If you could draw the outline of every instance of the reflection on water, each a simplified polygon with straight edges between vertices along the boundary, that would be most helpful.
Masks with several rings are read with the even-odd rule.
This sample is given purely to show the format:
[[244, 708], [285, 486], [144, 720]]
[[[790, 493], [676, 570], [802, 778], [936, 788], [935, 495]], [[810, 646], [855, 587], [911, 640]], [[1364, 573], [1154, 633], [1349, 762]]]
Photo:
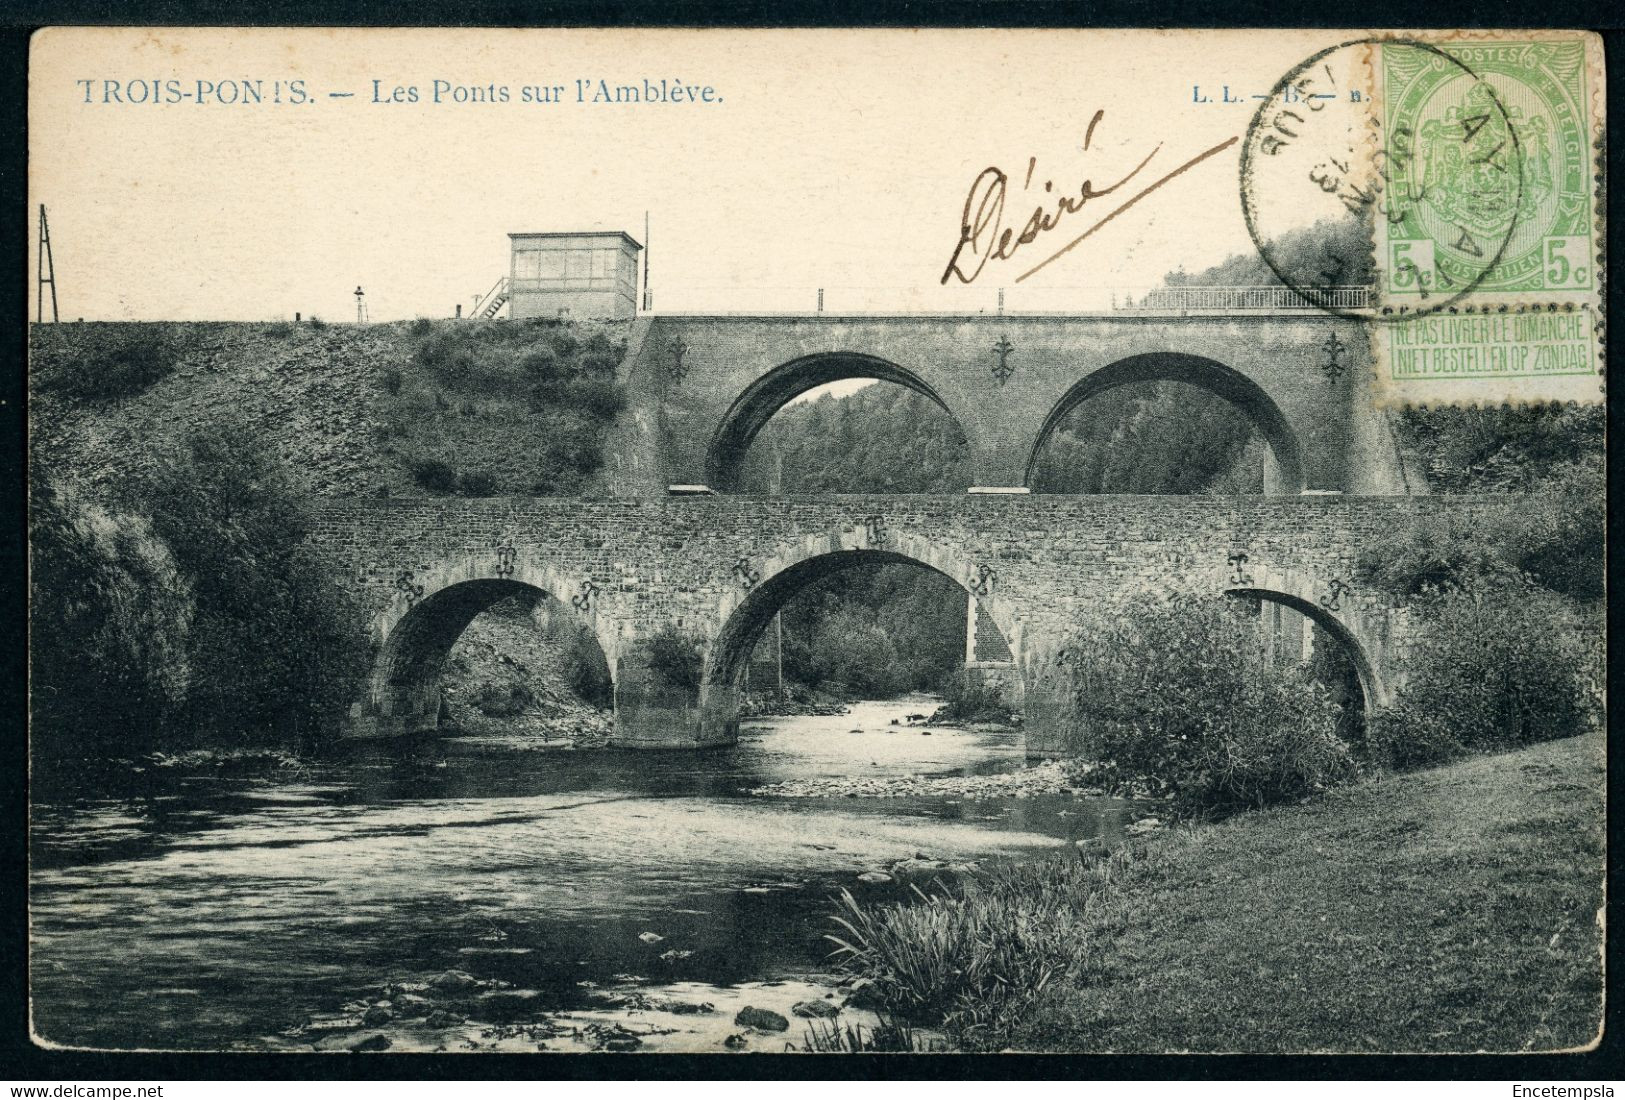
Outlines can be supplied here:
[[848, 715], [748, 721], [739, 746], [703, 752], [538, 752], [445, 740], [356, 748], [344, 759], [272, 777], [238, 778], [155, 769], [99, 781], [38, 774], [32, 813], [32, 965], [34, 1028], [46, 1040], [77, 1046], [174, 1049], [277, 1046], [276, 1034], [392, 981], [421, 980], [453, 968], [539, 992], [548, 1009], [580, 1009], [587, 990], [632, 973], [654, 989], [734, 986], [807, 974], [823, 967], [830, 895], [862, 871], [919, 853], [956, 861], [1047, 851], [1082, 836], [1120, 831], [1128, 808], [1111, 800], [790, 799], [746, 796], [747, 788], [800, 777], [940, 775], [1008, 770], [1022, 765], [1017, 735], [892, 727], [889, 721], [921, 706], [918, 700], [859, 704]]

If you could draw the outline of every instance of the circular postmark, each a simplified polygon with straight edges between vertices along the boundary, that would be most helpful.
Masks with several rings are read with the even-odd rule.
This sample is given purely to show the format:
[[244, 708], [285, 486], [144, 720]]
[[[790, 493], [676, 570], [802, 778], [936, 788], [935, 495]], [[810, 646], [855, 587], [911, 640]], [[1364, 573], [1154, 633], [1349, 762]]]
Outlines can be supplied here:
[[1264, 263], [1304, 300], [1332, 314], [1382, 323], [1398, 322], [1452, 307], [1492, 277], [1527, 220], [1527, 169], [1520, 110], [1506, 106], [1508, 80], [1483, 76], [1460, 57], [1432, 45], [1407, 39], [1366, 38], [1327, 47], [1290, 70], [1261, 101], [1249, 125], [1241, 155], [1241, 202], [1248, 231]]

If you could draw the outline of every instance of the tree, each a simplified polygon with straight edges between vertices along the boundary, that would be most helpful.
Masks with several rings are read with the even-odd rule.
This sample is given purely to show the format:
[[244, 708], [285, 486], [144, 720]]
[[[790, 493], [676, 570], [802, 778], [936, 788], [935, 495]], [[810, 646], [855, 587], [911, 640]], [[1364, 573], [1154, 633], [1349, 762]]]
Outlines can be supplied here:
[[347, 593], [303, 545], [308, 523], [284, 469], [264, 441], [245, 426], [226, 423], [193, 431], [168, 447], [164, 456], [134, 489], [191, 588], [195, 609], [191, 642], [193, 686], [187, 705], [187, 723], [193, 734], [228, 740], [273, 739], [310, 745], [335, 726], [345, 712], [366, 660], [360, 615]]
[[193, 620], [190, 588], [167, 549], [141, 517], [115, 516], [56, 487], [38, 468], [30, 477], [30, 700], [34, 748], [44, 752], [135, 753], [151, 747], [171, 717], [184, 705], [193, 674], [187, 657]]

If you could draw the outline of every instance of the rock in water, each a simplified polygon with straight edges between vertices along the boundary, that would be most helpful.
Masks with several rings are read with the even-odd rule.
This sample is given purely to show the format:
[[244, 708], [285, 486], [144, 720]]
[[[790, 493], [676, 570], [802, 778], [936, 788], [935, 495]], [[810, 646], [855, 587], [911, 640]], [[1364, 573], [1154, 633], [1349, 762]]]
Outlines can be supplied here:
[[875, 870], [861, 872], [857, 877], [859, 881], [868, 884], [886, 884], [894, 881], [891, 875], [881, 871]]
[[536, 1010], [540, 1002], [538, 993], [530, 990], [508, 990], [485, 993], [477, 1002], [477, 1007], [471, 1010], [479, 1018], [498, 1023], [506, 1023], [528, 1016]]
[[442, 992], [458, 993], [470, 991], [479, 987], [479, 981], [467, 972], [458, 970], [448, 970], [431, 981], [431, 987]]
[[375, 1027], [388, 1023], [393, 1019], [393, 1013], [387, 1008], [375, 1006], [368, 1009], [361, 1020], [366, 1026]]
[[715, 1011], [714, 1006], [709, 1002], [692, 1003], [673, 1000], [655, 1001], [652, 1006], [657, 1010], [679, 1015], [707, 1014]]
[[651, 932], [644, 932], [637, 937], [643, 942], [647, 944], [655, 944], [663, 941], [664, 937], [658, 934]]
[[794, 1015], [805, 1018], [832, 1018], [839, 1014], [839, 1010], [832, 1002], [821, 1000], [808, 1000], [794, 1004], [791, 1010]]
[[418, 995], [409, 993], [403, 993], [396, 998], [395, 1005], [402, 1017], [409, 1018], [426, 1016], [434, 1010], [433, 1003], [428, 999]]
[[349, 1045], [348, 1049], [353, 1052], [373, 1052], [386, 1050], [390, 1048], [392, 1043], [389, 1037], [381, 1033], [374, 1033], [358, 1039]]
[[751, 1027], [768, 1031], [787, 1031], [790, 1024], [787, 1018], [773, 1011], [746, 1006], [737, 1013], [733, 1022], [738, 1026]]

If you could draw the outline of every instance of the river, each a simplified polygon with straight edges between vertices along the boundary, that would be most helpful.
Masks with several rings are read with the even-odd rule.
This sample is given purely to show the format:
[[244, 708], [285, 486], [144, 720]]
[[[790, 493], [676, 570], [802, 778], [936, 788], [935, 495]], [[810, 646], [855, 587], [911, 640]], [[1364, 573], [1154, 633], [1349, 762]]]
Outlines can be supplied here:
[[[1132, 808], [1117, 800], [1054, 795], [976, 801], [952, 797], [798, 798], [747, 794], [766, 784], [805, 778], [975, 775], [1021, 768], [1019, 733], [893, 726], [891, 721], [934, 704], [921, 698], [856, 704], [847, 715], [747, 720], [738, 746], [701, 752], [546, 751], [460, 738], [352, 747], [331, 762], [247, 773], [217, 767], [119, 769], [101, 777], [37, 767], [31, 811], [32, 1016], [38, 1037], [63, 1046], [122, 1049], [347, 1049], [361, 1041], [395, 1050], [781, 1050], [802, 1043], [807, 1022], [790, 1011], [800, 1001], [844, 1002], [828, 962], [831, 898], [844, 886], [868, 901], [894, 896], [904, 884], [861, 884], [856, 876], [920, 854], [952, 863], [1047, 854], [1088, 836], [1121, 834]], [[746, 1004], [788, 1017], [787, 1032], [738, 1026], [733, 1017]], [[841, 1019], [874, 1020], [850, 1008]]]

